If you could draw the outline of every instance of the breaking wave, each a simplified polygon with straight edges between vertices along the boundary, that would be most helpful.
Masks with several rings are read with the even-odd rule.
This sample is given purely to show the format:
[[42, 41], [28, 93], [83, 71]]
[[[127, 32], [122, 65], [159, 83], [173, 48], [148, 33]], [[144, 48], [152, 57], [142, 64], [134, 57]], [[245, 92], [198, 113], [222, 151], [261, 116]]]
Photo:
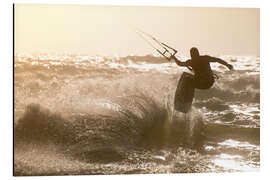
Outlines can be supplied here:
[[[99, 103], [103, 103], [102, 107], [89, 109], [89, 112], [83, 113], [73, 113], [69, 116], [64, 117], [58, 113], [54, 113], [43, 107], [38, 104], [31, 104], [27, 106], [24, 115], [18, 121], [15, 127], [15, 146], [19, 146], [20, 142], [41, 144], [44, 143], [53, 143], [59, 146], [63, 150], [83, 160], [94, 160], [98, 153], [98, 161], [120, 160], [126, 149], [136, 149], [140, 147], [148, 148], [151, 147], [178, 146], [182, 144], [187, 136], [185, 136], [186, 130], [184, 124], [185, 122], [180, 119], [176, 120], [170, 122], [170, 110], [165, 106], [156, 102], [150, 97], [140, 94], [140, 95], [118, 98], [114, 100], [95, 100], [95, 107]], [[197, 130], [193, 129], [193, 133], [192, 137], [199, 136], [201, 130], [197, 128]], [[193, 139], [193, 146], [198, 140]], [[196, 117], [199, 122], [201, 117]], [[185, 118], [183, 116], [179, 118]]]

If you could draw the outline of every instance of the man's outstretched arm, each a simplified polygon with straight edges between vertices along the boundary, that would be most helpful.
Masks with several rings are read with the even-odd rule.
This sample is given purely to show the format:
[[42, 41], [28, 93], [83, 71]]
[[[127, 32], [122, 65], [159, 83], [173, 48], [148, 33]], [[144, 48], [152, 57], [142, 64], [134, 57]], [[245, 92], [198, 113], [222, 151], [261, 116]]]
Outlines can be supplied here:
[[232, 70], [233, 68], [233, 66], [225, 61], [219, 58], [211, 57], [209, 57], [209, 62], [217, 62], [221, 64], [226, 66], [228, 69]]
[[191, 65], [189, 61], [187, 61], [183, 62], [179, 60], [174, 56], [170, 57], [173, 59], [174, 59], [175, 63], [179, 66], [181, 66], [190, 67]]

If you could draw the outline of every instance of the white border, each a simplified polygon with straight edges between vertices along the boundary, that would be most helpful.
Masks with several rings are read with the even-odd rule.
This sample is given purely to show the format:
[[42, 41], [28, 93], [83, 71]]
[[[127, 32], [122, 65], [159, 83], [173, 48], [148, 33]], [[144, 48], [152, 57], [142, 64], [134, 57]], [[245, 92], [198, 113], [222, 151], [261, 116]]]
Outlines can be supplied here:
[[17, 3], [31, 3], [52, 4], [76, 4], [103, 5], [117, 5], [132, 6], [136, 5], [143, 6], [182, 6], [210, 7], [249, 7], [253, 8], [255, 7], [259, 7], [260, 2], [259, 4], [257, 1], [251, 0], [245, 0], [244, 4], [242, 0], [165, 0], [167, 1], [161, 0], [86, 0], [88, 1], [82, 0], [31, 0], [15, 0], [12, 2]]
[[[123, 5], [128, 6], [132, 5], [141, 6], [173, 6], [206, 7], [238, 7], [261, 8], [261, 80], [261, 108], [261, 171], [258, 173], [239, 173], [205, 174], [180, 174], [158, 175], [124, 175], [102, 176], [75, 176], [53, 177], [41, 177], [44, 179], [50, 178], [51, 179], [74, 179], [72, 178], [87, 179], [91, 178], [98, 179], [121, 179], [156, 178], [160, 179], [169, 178], [175, 179], [184, 178], [195, 179], [200, 178], [215, 179], [226, 179], [230, 178], [245, 179], [266, 179], [265, 177], [269, 176], [268, 172], [270, 159], [268, 155], [270, 151], [269, 146], [269, 115], [267, 112], [270, 106], [270, 100], [268, 91], [270, 90], [268, 86], [269, 82], [267, 79], [269, 78], [268, 70], [270, 59], [268, 51], [269, 51], [269, 22], [270, 13], [269, 5], [267, 0], [217, 0], [134, 0], [76, 0], [22, 0], [14, 0], [12, 1], [1, 1], [0, 9], [1, 27], [0, 39], [1, 47], [0, 45], [1, 79], [1, 108], [1, 130], [0, 128], [1, 136], [1, 162], [0, 172], [1, 177], [13, 178], [12, 173], [12, 130], [12, 65], [13, 67], [12, 58], [13, 57], [12, 50], [13, 41], [12, 43], [12, 3], [30, 3], [53, 4], [67, 4], [110, 5]], [[27, 177], [27, 179], [35, 179], [38, 177]]]

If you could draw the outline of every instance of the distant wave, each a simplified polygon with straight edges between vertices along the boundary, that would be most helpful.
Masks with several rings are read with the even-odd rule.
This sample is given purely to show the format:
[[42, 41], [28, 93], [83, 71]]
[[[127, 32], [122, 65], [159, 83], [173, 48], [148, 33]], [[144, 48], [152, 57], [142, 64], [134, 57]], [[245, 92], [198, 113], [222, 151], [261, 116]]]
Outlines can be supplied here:
[[[63, 67], [67, 68], [70, 66], [74, 66], [78, 68], [88, 68], [92, 66], [99, 67], [125, 68], [136, 68], [140, 67], [140, 68], [144, 69], [146, 65], [164, 65], [168, 64], [173, 65], [175, 68], [176, 66], [174, 62], [170, 63], [165, 58], [152, 55], [138, 56], [114, 57], [91, 56], [83, 55], [85, 56], [79, 55], [63, 55], [55, 56], [47, 54], [48, 55], [38, 55], [16, 54], [14, 60], [15, 58], [15, 70], [16, 68], [20, 69], [23, 65], [24, 66], [28, 64], [34, 67], [42, 66], [46, 68], [57, 67]], [[235, 66], [237, 70], [251, 71], [255, 72], [259, 72], [260, 64], [259, 57], [247, 56], [219, 56], [224, 60], [231, 63]], [[212, 68], [221, 72], [227, 68], [217, 63], [211, 63]], [[181, 56], [177, 57], [180, 61], [184, 61], [189, 58]], [[137, 66], [142, 65], [144, 66]]]

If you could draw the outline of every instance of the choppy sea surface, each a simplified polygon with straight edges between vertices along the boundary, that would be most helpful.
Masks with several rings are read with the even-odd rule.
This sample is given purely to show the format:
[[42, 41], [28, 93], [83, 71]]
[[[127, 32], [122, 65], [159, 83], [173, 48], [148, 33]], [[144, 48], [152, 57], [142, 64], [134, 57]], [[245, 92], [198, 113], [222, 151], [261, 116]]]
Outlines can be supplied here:
[[[81, 55], [57, 55], [41, 54], [37, 55], [21, 54], [16, 54], [14, 66], [14, 172], [16, 176], [37, 175], [120, 174], [171, 173], [225, 172], [259, 171], [260, 165], [260, 58], [249, 56], [219, 56], [224, 60], [234, 65], [235, 71], [229, 71], [223, 66], [212, 62], [211, 66], [219, 78], [210, 90], [196, 90], [191, 113], [185, 114], [173, 111], [173, 100], [178, 81], [182, 73], [187, 70], [165, 60], [161, 58], [152, 56], [105, 57]], [[186, 60], [185, 56], [179, 59]]]

